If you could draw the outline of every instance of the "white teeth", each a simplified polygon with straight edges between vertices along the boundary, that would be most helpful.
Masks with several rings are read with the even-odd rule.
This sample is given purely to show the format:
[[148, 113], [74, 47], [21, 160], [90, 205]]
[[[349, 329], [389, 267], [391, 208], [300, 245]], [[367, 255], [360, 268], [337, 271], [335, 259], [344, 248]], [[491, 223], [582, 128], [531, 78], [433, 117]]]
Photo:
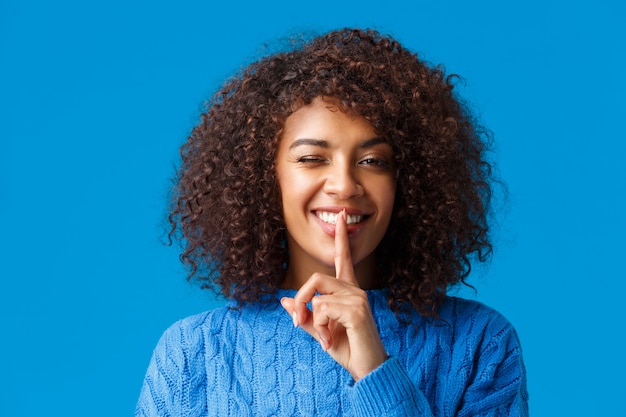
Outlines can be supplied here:
[[[317, 211], [316, 216], [326, 223], [334, 225], [336, 224], [338, 213], [327, 212]], [[356, 224], [362, 221], [363, 216], [359, 215], [346, 215], [346, 223], [349, 225]]]
[[358, 215], [347, 215], [346, 218], [347, 225], [356, 224], [362, 221], [363, 217], [364, 216]]

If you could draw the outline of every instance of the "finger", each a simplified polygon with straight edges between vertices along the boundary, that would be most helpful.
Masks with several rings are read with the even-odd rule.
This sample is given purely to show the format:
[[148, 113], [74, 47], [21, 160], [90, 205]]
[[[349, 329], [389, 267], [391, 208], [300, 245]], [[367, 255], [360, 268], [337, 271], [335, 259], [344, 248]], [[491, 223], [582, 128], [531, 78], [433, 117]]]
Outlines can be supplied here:
[[336, 278], [319, 273], [314, 273], [301, 287], [293, 297], [292, 311], [289, 313], [294, 315], [294, 324], [299, 325], [308, 320], [312, 314], [307, 305], [317, 294], [333, 294], [339, 291], [346, 289], [346, 284], [337, 280]]
[[[358, 306], [368, 303], [366, 296], [346, 296], [320, 295], [313, 298], [312, 303], [312, 316], [313, 326], [319, 337], [320, 344], [327, 351], [335, 342], [333, 335], [339, 325], [346, 331], [350, 329], [362, 331], [369, 328], [367, 321], [363, 322], [363, 318], [368, 317]], [[357, 339], [361, 338], [358, 334], [353, 331]]]
[[[294, 322], [294, 326], [299, 326], [310, 335], [317, 340], [325, 351], [330, 347], [330, 334], [327, 330], [319, 329], [320, 324], [316, 325], [309, 314], [306, 320], [297, 322], [295, 306], [295, 302], [294, 298], [284, 297], [280, 301], [282, 306], [288, 314], [292, 315]], [[323, 335], [320, 334], [320, 330], [323, 332]]]
[[316, 339], [320, 344], [324, 351], [328, 351], [334, 343], [333, 333], [338, 325], [338, 320], [342, 319], [347, 309], [343, 297], [338, 299], [333, 296], [325, 296], [316, 296], [311, 300], [312, 312], [310, 319], [303, 323], [300, 327]]
[[280, 301], [281, 305], [292, 318], [293, 324], [296, 328], [299, 324], [298, 318], [297, 314], [295, 310], [295, 302], [293, 298], [285, 297], [283, 297]]
[[354, 285], [359, 285], [355, 277], [354, 270], [352, 263], [348, 236], [346, 214], [344, 209], [337, 217], [335, 232], [335, 266], [336, 278]]
[[339, 315], [335, 307], [332, 302], [333, 296], [322, 296], [315, 296], [312, 301], [313, 315], [313, 327], [315, 330], [319, 342], [324, 351], [328, 351], [333, 343], [333, 339], [332, 334], [334, 326]]
[[313, 301], [320, 294], [338, 294], [336, 293], [350, 294], [359, 289], [357, 285], [349, 284], [334, 277], [325, 275], [320, 273], [314, 273], [302, 286], [292, 298], [287, 298], [280, 301], [292, 316], [295, 326], [302, 326], [311, 320], [314, 314], [308, 307], [308, 303]]

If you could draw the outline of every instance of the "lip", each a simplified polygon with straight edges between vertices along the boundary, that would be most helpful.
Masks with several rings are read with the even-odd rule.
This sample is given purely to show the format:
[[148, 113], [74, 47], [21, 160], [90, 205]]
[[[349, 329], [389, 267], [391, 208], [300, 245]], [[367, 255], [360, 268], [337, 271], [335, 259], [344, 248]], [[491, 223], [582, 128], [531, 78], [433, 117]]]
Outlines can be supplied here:
[[345, 209], [346, 214], [350, 215], [354, 215], [369, 216], [371, 213], [355, 208], [347, 207], [330, 206], [326, 207], [317, 207], [311, 210], [312, 213], [323, 211], [335, 213], [339, 213]]
[[372, 213], [361, 210], [356, 208], [346, 207], [328, 206], [330, 207], [317, 207], [311, 210], [310, 212], [315, 222], [317, 222], [325, 233], [331, 237], [335, 237], [336, 226], [322, 221], [315, 213], [322, 211], [333, 213], [339, 213], [345, 209], [346, 215], [358, 215], [363, 216], [362, 221], [357, 224], [350, 225], [346, 225], [349, 239], [357, 236], [370, 219]]

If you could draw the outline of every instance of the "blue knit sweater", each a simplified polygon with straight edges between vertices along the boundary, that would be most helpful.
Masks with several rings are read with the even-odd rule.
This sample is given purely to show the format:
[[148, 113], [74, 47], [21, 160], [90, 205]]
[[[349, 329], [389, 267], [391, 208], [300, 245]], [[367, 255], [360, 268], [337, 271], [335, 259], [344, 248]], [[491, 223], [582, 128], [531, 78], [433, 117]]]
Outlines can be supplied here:
[[[371, 308], [389, 359], [365, 378], [355, 382], [347, 371], [334, 361], [313, 338], [301, 329], [293, 327], [292, 319], [277, 302], [270, 305], [248, 305], [239, 309], [220, 308], [181, 320], [167, 330], [156, 347], [147, 372], [136, 409], [136, 416], [412, 416], [528, 416], [525, 372], [518, 338], [511, 324], [497, 312], [479, 303], [452, 297], [448, 298], [439, 311], [442, 321], [424, 319], [416, 313], [411, 316], [412, 324], [402, 324], [388, 307], [384, 290], [367, 291]], [[295, 290], [279, 290], [278, 297], [295, 295]]]

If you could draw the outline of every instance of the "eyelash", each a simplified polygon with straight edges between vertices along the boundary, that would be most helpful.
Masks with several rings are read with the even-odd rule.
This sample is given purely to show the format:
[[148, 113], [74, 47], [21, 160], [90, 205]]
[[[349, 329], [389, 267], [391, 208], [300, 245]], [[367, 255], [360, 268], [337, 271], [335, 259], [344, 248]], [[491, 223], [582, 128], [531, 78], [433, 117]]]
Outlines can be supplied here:
[[359, 162], [359, 164], [366, 163], [366, 165], [373, 165], [380, 168], [385, 169], [389, 168], [390, 165], [389, 162], [383, 159], [375, 158], [365, 158]]
[[[383, 169], [387, 169], [390, 167], [390, 163], [383, 159], [375, 158], [371, 157], [369, 158], [365, 158], [359, 161], [358, 165], [372, 166]], [[327, 159], [317, 156], [304, 156], [297, 159], [297, 163], [308, 163], [319, 164], [326, 163]]]
[[297, 162], [302, 163], [321, 163], [326, 162], [326, 159], [321, 157], [313, 156], [304, 156], [297, 159]]

